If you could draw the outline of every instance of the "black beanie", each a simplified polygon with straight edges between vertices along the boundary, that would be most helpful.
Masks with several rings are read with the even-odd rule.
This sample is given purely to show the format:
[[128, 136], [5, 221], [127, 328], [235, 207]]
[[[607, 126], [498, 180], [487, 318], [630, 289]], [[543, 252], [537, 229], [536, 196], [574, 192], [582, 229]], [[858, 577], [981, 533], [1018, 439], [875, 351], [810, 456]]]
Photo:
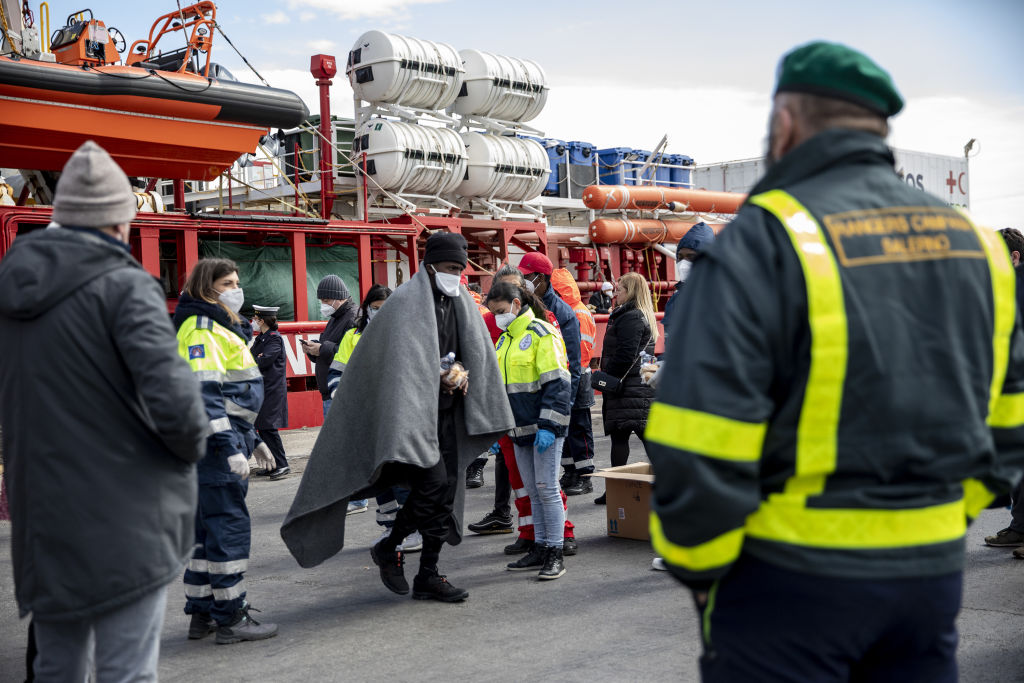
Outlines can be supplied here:
[[465, 239], [461, 234], [446, 232], [438, 232], [433, 234], [427, 239], [423, 263], [426, 265], [446, 261], [458, 262], [464, 268], [468, 262], [468, 247]]

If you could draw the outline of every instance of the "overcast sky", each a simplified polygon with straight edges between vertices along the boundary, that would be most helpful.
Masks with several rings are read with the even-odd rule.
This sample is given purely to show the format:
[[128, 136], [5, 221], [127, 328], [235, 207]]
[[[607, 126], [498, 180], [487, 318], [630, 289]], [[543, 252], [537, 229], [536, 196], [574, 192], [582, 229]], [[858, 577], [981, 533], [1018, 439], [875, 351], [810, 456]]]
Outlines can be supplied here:
[[[891, 144], [902, 149], [959, 156], [969, 138], [978, 138], [970, 161], [972, 215], [991, 227], [1024, 227], [1024, 2], [1017, 0], [807, 2], [793, 0], [759, 1], [538, 1], [492, 2], [483, 0], [225, 0], [218, 4], [218, 21], [232, 41], [271, 84], [299, 92], [314, 113], [318, 111], [316, 88], [307, 68], [311, 53], [334, 54], [343, 66], [348, 51], [365, 31], [376, 29], [536, 60], [545, 69], [551, 90], [545, 111], [532, 123], [550, 137], [591, 142], [601, 147], [651, 148], [667, 133], [670, 152], [690, 155], [700, 164], [761, 155], [777, 59], [791, 47], [815, 39], [835, 40], [863, 50], [889, 71], [908, 104], [892, 122]], [[95, 16], [122, 30], [129, 41], [143, 37], [156, 17], [139, 8], [143, 4], [154, 7], [153, 12], [175, 10], [174, 2], [125, 4], [114, 0], [93, 0]], [[245, 81], [256, 78], [218, 35], [213, 57]], [[351, 90], [343, 73], [334, 80], [332, 107], [335, 114], [352, 115]], [[62, 24], [64, 10], [51, 1], [54, 28]]]

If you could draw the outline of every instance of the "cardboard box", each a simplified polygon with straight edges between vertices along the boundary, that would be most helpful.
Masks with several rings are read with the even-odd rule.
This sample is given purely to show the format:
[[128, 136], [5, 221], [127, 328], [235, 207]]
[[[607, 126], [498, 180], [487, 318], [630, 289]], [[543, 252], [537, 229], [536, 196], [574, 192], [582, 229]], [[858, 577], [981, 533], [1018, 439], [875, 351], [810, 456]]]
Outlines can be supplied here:
[[649, 527], [650, 501], [653, 487], [654, 477], [650, 463], [637, 463], [617, 467], [603, 468], [591, 476], [606, 479], [606, 507], [608, 530], [608, 536], [649, 541]]

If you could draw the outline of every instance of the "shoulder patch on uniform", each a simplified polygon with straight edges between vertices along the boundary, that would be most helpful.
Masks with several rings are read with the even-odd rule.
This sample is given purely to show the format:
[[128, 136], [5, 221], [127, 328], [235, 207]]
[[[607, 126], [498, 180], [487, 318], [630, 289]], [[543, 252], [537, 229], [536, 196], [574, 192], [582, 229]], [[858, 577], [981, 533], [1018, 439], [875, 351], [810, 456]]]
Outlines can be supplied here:
[[522, 339], [519, 344], [519, 348], [524, 351], [530, 348], [533, 341], [533, 337], [529, 335], [525, 335]]
[[549, 335], [552, 331], [542, 323], [538, 321], [534, 320], [528, 325], [528, 329], [536, 333], [539, 337], [543, 337]]
[[210, 318], [206, 316], [201, 315], [197, 316], [196, 325], [196, 329], [202, 329], [213, 330], [213, 322]]
[[190, 345], [188, 348], [189, 359], [192, 360], [201, 358], [205, 358], [205, 344], [198, 344], [196, 345]]

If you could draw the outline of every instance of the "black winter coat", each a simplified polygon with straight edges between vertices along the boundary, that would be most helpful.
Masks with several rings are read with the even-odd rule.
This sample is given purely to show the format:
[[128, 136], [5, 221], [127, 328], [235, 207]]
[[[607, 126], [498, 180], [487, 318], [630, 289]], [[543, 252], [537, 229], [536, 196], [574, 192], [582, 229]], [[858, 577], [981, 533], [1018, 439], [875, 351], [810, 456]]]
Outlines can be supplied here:
[[288, 415], [286, 369], [286, 356], [283, 337], [274, 329], [257, 335], [250, 349], [263, 377], [264, 383], [264, 401], [254, 424], [256, 430], [288, 428]]
[[331, 399], [327, 384], [329, 369], [344, 334], [355, 325], [359, 307], [350, 299], [337, 309], [332, 315], [319, 339], [321, 345], [318, 357], [307, 355], [315, 364], [315, 373], [317, 384], [324, 401]]
[[602, 414], [606, 434], [622, 430], [633, 430], [642, 434], [646, 424], [647, 417], [654, 395], [654, 390], [641, 382], [639, 374], [640, 362], [637, 356], [643, 351], [653, 354], [655, 345], [646, 319], [635, 303], [631, 302], [614, 308], [610, 315], [602, 346], [601, 369], [616, 378], [622, 379], [622, 389], [618, 394], [603, 394]]
[[0, 418], [12, 523], [11, 544], [17, 603], [22, 616], [31, 611], [39, 621], [74, 621], [87, 619], [137, 599], [179, 577], [192, 550], [197, 492], [195, 464], [205, 452], [208, 421], [195, 375], [181, 357], [161, 287], [123, 247], [95, 232], [53, 228], [18, 236], [0, 264]]

